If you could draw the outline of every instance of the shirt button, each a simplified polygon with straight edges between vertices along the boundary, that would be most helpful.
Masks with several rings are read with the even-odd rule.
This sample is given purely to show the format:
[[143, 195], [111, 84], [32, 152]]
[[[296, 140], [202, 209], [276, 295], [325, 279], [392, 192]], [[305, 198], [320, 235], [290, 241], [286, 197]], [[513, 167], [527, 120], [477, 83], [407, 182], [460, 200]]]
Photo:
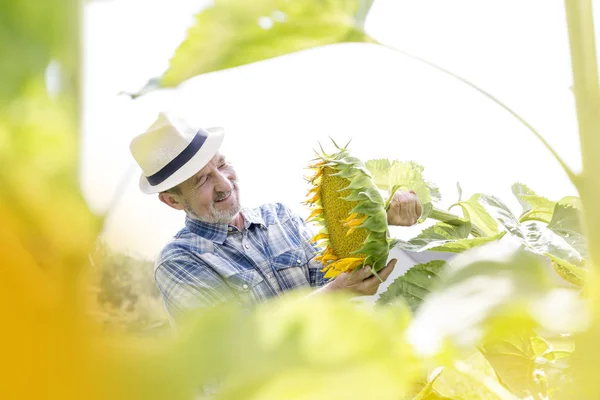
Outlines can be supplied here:
[[248, 289], [248, 285], [246, 284], [245, 283], [242, 287], [244, 288], [242, 289]]
[[243, 246], [247, 249], [248, 249], [251, 247], [247, 244], [246, 244]]
[[302, 264], [302, 261], [299, 259], [297, 259], [297, 263], [300, 264]]
[[228, 231], [231, 232], [232, 231], [232, 227], [228, 227]]

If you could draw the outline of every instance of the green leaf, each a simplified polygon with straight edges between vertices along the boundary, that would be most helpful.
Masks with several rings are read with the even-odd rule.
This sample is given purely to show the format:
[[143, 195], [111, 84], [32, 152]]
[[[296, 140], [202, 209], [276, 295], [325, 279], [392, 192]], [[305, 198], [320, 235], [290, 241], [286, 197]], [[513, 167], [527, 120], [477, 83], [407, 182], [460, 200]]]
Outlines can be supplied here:
[[423, 175], [423, 167], [415, 162], [403, 162], [396, 160], [391, 162], [386, 159], [368, 160], [365, 165], [373, 177], [373, 181], [378, 188], [388, 191], [395, 187], [401, 190], [413, 190], [416, 194], [420, 202], [424, 205], [439, 200], [440, 196], [439, 189], [433, 184], [424, 180]]
[[379, 297], [377, 301], [378, 305], [385, 305], [393, 303], [401, 296], [407, 302], [413, 311], [417, 310], [434, 285], [436, 284], [439, 278], [438, 276], [440, 271], [446, 263], [444, 260], [435, 260], [427, 263], [416, 265], [412, 267], [401, 276], [395, 279]]
[[157, 82], [163, 87], [174, 87], [188, 79], [201, 74], [222, 70], [272, 58], [315, 47], [331, 44], [347, 42], [370, 42], [374, 41], [362, 31], [364, 22], [373, 0], [350, 0], [346, 1], [330, 0], [295, 1], [281, 0], [214, 0], [212, 4], [197, 14], [195, 24], [188, 30], [186, 39], [179, 46], [170, 62], [169, 68], [161, 77], [151, 80], [147, 86], [132, 96], [136, 97], [154, 89]]
[[516, 183], [512, 185], [512, 191], [515, 196], [523, 207], [523, 211], [519, 221], [524, 222], [530, 220], [536, 220], [548, 223], [552, 217], [556, 203], [542, 196], [539, 196], [532, 190], [525, 185], [520, 183]]
[[[492, 196], [482, 195], [479, 200], [489, 213], [515, 238], [533, 252], [546, 256], [562, 268], [569, 269], [571, 265], [578, 268], [569, 271], [576, 276], [581, 276], [581, 270], [585, 265], [585, 260], [580, 252], [562, 236], [556, 233], [543, 223], [536, 221], [528, 221], [522, 224], [517, 219], [501, 201]], [[574, 235], [578, 228], [574, 219], [575, 209], [571, 206], [572, 200], [566, 200], [561, 206], [561, 211], [552, 227], [565, 235], [572, 229], [574, 243], [581, 239]]]
[[514, 399], [499, 383], [491, 365], [479, 352], [475, 351], [465, 357], [464, 361], [460, 360], [455, 361], [451, 366], [444, 367], [432, 386], [433, 392], [443, 399], [470, 399], [487, 400]]
[[432, 251], [450, 252], [459, 253], [469, 249], [475, 247], [500, 239], [505, 233], [501, 232], [493, 236], [489, 237], [468, 238], [471, 229], [471, 225], [469, 221], [457, 219], [453, 221], [439, 222], [432, 226], [424, 230], [417, 236], [407, 241], [397, 240], [396, 247], [409, 251], [415, 252], [419, 252], [427, 250]]
[[581, 204], [580, 199], [576, 197], [568, 196], [559, 201], [554, 209], [552, 218], [547, 227], [562, 238], [579, 252], [583, 258], [587, 258], [588, 251], [587, 248], [587, 241], [581, 225]]
[[391, 162], [387, 159], [373, 159], [375, 160], [370, 160], [365, 163], [366, 168], [368, 169], [373, 178], [373, 182], [379, 189], [389, 191], [392, 187], [394, 185], [390, 183], [390, 179], [389, 174], [390, 174]]
[[355, 201], [368, 200], [373, 203], [378, 203], [383, 205], [383, 199], [381, 195], [377, 189], [372, 187], [369, 187], [365, 189], [365, 188], [358, 190], [354, 190], [347, 196], [340, 199], [348, 201]]
[[481, 347], [481, 351], [492, 366], [498, 377], [503, 384], [520, 397], [525, 397], [533, 393], [547, 394], [543, 383], [534, 376], [536, 369], [541, 368], [538, 362], [538, 357], [542, 357], [545, 353], [551, 349], [549, 343], [539, 336], [532, 329], [525, 329], [506, 333], [504, 337], [493, 342], [487, 343]]
[[439, 283], [419, 309], [407, 334], [410, 341], [418, 352], [424, 355], [442, 354], [449, 344], [461, 348], [468, 348], [501, 338], [508, 332], [538, 326], [551, 332], [563, 332], [572, 329], [581, 329], [581, 322], [585, 317], [585, 309], [577, 291], [565, 289], [555, 289], [544, 259], [509, 242], [495, 242], [466, 252], [454, 258], [441, 272]]
[[532, 208], [530, 204], [522, 198], [522, 195], [536, 195], [536, 193], [524, 184], [520, 183], [514, 183], [511, 188], [513, 193], [521, 205], [523, 209], [523, 213], [529, 212]]
[[455, 206], [459, 206], [463, 209], [464, 218], [470, 221], [482, 231], [487, 236], [496, 236], [499, 232], [497, 222], [492, 218], [479, 202], [480, 194], [474, 194], [468, 201], [461, 201], [451, 206], [450, 209]]

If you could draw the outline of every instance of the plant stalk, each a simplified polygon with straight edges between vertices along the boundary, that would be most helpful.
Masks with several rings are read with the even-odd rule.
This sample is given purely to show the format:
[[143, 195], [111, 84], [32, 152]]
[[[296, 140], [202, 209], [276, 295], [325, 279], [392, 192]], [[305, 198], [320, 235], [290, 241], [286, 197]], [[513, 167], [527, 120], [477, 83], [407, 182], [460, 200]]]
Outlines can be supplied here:
[[600, 91], [599, 87], [596, 49], [591, 0], [565, 0], [573, 77], [573, 88], [575, 99], [582, 158], [582, 172], [573, 182], [579, 192], [583, 207], [583, 223], [589, 245], [589, 263], [596, 266], [600, 259], [600, 197], [600, 180], [597, 175], [600, 171], [600, 105]]
[[[428, 217], [435, 220], [447, 223], [450, 225], [458, 225], [458, 221], [460, 221], [460, 217], [450, 212], [439, 209], [434, 207], [431, 213]], [[486, 234], [478, 227], [471, 222], [471, 233], [476, 237], [486, 237]]]

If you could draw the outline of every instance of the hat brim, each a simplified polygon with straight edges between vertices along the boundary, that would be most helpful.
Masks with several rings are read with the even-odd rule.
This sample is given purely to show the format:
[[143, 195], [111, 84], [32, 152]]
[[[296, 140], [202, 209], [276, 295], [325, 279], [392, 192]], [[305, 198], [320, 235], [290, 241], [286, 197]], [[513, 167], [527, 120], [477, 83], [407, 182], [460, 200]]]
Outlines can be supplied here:
[[139, 187], [142, 192], [146, 194], [150, 194], [159, 193], [172, 188], [192, 177], [205, 166], [217, 153], [224, 139], [224, 129], [219, 127], [206, 129], [210, 134], [206, 139], [202, 146], [194, 156], [185, 164], [165, 180], [159, 184], [154, 186], [149, 183], [145, 175], [142, 173], [139, 179]]

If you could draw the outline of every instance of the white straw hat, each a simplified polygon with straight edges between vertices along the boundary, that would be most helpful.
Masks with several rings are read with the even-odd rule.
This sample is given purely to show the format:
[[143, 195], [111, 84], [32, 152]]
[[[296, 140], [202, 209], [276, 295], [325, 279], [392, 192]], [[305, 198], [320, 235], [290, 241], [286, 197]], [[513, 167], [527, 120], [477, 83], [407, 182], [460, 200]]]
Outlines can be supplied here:
[[190, 126], [182, 119], [169, 113], [161, 112], [155, 122], [149, 127], [147, 131], [132, 139], [130, 146], [131, 153], [136, 161], [143, 171], [139, 181], [140, 190], [147, 194], [158, 193], [174, 187], [193, 176], [200, 170], [214, 157], [221, 145], [224, 137], [224, 130], [218, 127], [205, 129], [195, 129]]

